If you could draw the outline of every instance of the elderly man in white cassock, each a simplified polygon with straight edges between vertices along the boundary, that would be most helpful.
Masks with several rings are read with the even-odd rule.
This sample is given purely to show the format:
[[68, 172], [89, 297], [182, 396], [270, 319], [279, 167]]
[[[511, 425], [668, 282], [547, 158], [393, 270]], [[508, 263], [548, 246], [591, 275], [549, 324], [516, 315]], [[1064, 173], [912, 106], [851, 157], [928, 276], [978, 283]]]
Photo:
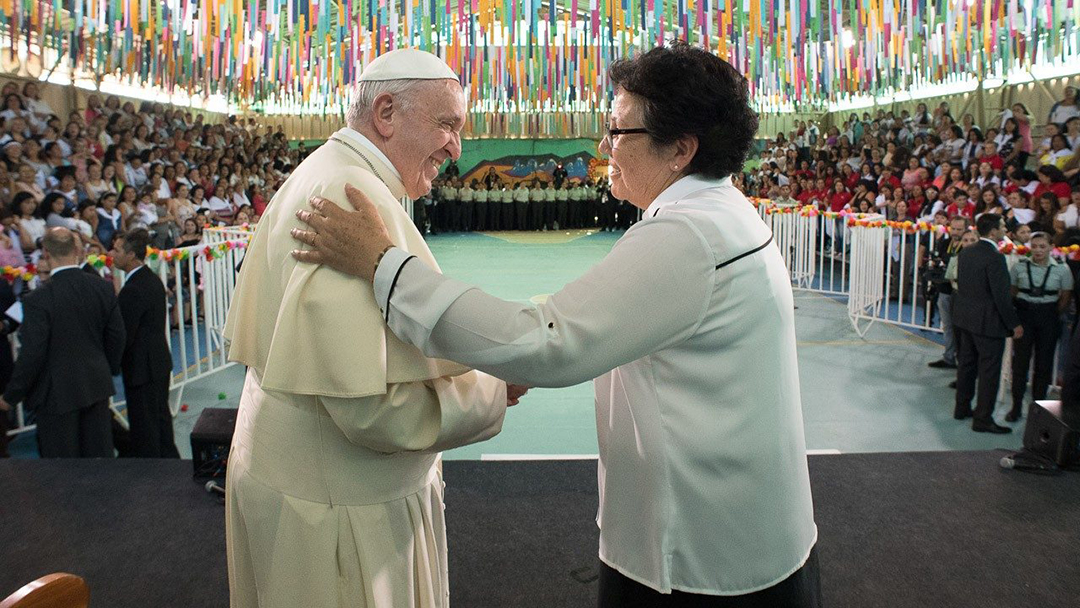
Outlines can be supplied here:
[[344, 184], [356, 185], [374, 202], [395, 244], [415, 255], [436, 272], [439, 267], [398, 200], [406, 195], [416, 199], [427, 192], [443, 161], [459, 156], [465, 104], [463, 91], [453, 71], [433, 54], [407, 49], [387, 53], [371, 63], [360, 76], [347, 115], [347, 125], [297, 167], [270, 204], [247, 251], [226, 324], [230, 359], [249, 366], [228, 465], [226, 519], [231, 607], [318, 607], [443, 608], [448, 606], [447, 554], [439, 451], [488, 439], [500, 431], [505, 411], [525, 390], [453, 363], [429, 358], [389, 333], [368, 282], [332, 269], [296, 263], [290, 254], [296, 212], [314, 195], [345, 202]]

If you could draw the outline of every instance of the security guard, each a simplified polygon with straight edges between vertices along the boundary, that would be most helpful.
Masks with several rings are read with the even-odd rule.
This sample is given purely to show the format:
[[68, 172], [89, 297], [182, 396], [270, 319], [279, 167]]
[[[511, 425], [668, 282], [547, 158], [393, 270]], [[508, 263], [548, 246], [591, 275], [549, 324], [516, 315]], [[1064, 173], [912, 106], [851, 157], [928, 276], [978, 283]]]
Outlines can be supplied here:
[[1029, 366], [1033, 349], [1035, 358], [1032, 382], [1032, 396], [1035, 401], [1045, 399], [1049, 384], [1052, 379], [1054, 356], [1061, 329], [1061, 316], [1068, 306], [1074, 281], [1071, 273], [1067, 266], [1050, 258], [1050, 236], [1044, 232], [1032, 233], [1030, 244], [1031, 257], [1018, 262], [1010, 269], [1015, 304], [1023, 327], [1023, 336], [1013, 342], [1012, 365], [1012, 387], [1013, 407], [1005, 420], [1015, 422], [1022, 416], [1024, 395], [1027, 387]]

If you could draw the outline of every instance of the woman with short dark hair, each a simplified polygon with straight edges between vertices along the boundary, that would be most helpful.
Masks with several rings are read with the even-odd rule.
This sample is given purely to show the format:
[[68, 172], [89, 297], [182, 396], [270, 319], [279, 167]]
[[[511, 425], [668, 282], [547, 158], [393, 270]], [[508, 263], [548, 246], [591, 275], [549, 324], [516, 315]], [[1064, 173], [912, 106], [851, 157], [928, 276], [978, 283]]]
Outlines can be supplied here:
[[[609, 129], [599, 148], [610, 160], [611, 194], [644, 212], [641, 220], [632, 226], [601, 262], [540, 304], [504, 301], [437, 273], [393, 245], [372, 204], [354, 190], [346, 190], [358, 212], [350, 214], [326, 200], [313, 203], [322, 221], [300, 212], [300, 219], [318, 224], [318, 232], [293, 233], [309, 246], [294, 255], [375, 281], [375, 299], [387, 314], [389, 329], [430, 356], [453, 359], [522, 386], [562, 387], [594, 379], [599, 448], [600, 606], [819, 606], [815, 527], [805, 453], [790, 276], [768, 227], [730, 178], [741, 170], [758, 128], [745, 78], [718, 56], [680, 42], [614, 64], [609, 71], [615, 90]], [[769, 382], [754, 381], [768, 368]]]

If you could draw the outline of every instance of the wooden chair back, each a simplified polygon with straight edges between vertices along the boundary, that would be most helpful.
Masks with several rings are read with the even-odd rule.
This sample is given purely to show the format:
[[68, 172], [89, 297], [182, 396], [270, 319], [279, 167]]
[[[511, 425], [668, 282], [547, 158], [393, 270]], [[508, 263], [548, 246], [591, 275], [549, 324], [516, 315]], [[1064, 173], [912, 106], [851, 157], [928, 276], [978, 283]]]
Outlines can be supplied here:
[[89, 588], [82, 577], [66, 573], [53, 573], [40, 578], [26, 585], [0, 602], [0, 608], [87, 608], [89, 604]]

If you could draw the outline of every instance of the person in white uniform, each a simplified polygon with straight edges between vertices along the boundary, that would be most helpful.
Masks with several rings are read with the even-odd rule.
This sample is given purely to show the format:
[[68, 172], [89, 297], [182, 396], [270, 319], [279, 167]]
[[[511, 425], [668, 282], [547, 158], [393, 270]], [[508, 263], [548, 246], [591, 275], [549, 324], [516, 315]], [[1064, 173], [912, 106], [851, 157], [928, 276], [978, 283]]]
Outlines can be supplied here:
[[309, 227], [293, 233], [301, 247], [293, 257], [375, 280], [375, 297], [395, 334], [429, 354], [458, 361], [528, 386], [566, 387], [594, 378], [599, 450], [600, 605], [604, 607], [671, 606], [820, 607], [815, 527], [804, 441], [792, 292], [786, 267], [767, 227], [744, 196], [731, 183], [730, 175], [740, 170], [756, 133], [757, 115], [750, 109], [747, 82], [730, 64], [703, 50], [679, 43], [612, 65], [609, 76], [616, 87], [610, 128], [599, 150], [610, 157], [612, 194], [645, 212], [601, 262], [538, 306], [508, 302], [433, 271], [387, 239], [377, 215], [357, 190], [346, 191], [355, 213], [320, 199], [297, 215]]
[[456, 75], [436, 56], [417, 50], [397, 50], [374, 60], [360, 75], [343, 128], [297, 167], [270, 204], [247, 251], [225, 327], [230, 359], [248, 366], [228, 467], [226, 517], [230, 604], [236, 608], [356, 607], [375, 608], [447, 608], [449, 599], [440, 450], [484, 440], [500, 432], [507, 404], [515, 402], [521, 391], [491, 377], [449, 362], [429, 359], [388, 332], [369, 283], [330, 268], [298, 263], [288, 255], [293, 246], [288, 230], [299, 225], [293, 214], [314, 194], [343, 199], [346, 182], [360, 187], [378, 208], [394, 243], [437, 272], [439, 267], [399, 201], [405, 195], [415, 199], [428, 192], [442, 162], [460, 155], [459, 132], [465, 120], [464, 96]]

